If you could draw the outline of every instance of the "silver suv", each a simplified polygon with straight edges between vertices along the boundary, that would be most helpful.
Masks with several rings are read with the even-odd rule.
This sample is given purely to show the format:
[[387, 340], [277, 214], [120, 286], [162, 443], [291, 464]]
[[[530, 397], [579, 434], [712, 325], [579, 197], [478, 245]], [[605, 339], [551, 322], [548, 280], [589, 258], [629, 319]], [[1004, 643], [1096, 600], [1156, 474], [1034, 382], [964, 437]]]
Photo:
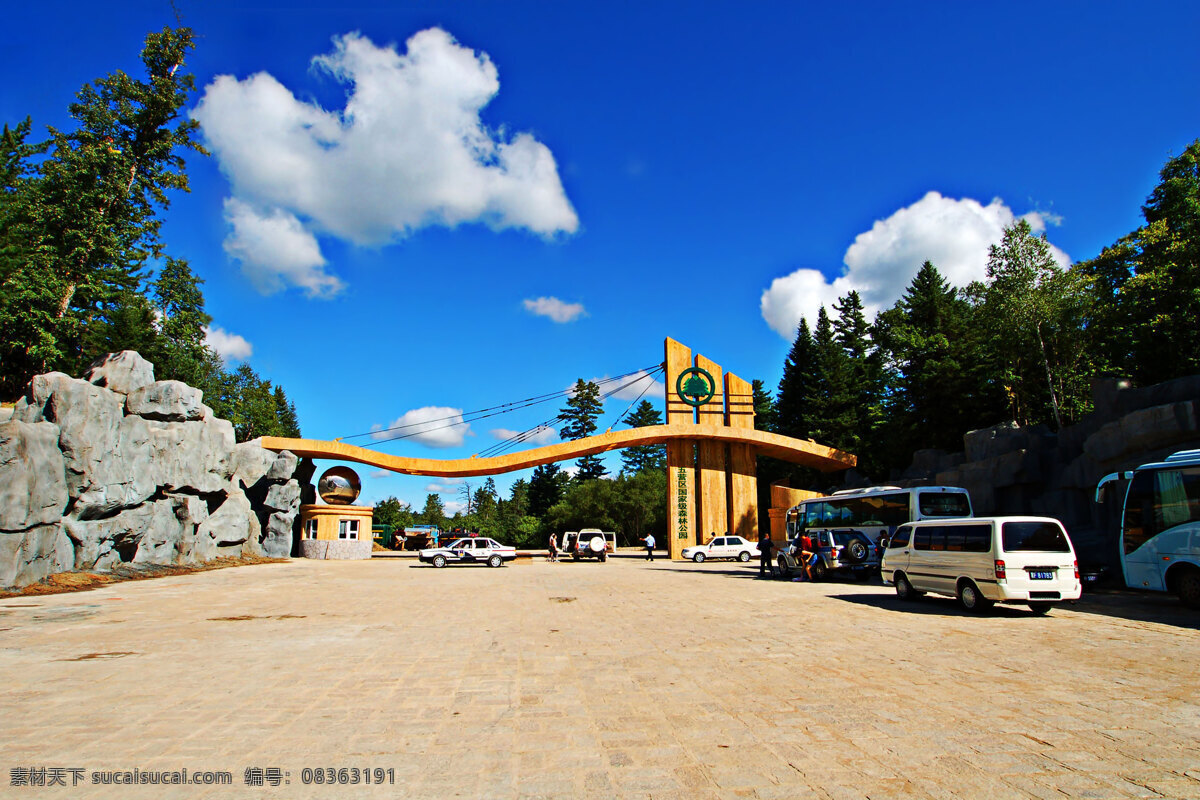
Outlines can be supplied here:
[[[879, 558], [875, 544], [861, 531], [848, 530], [815, 531], [810, 534], [815, 549], [819, 557], [812, 567], [813, 580], [820, 580], [835, 574], [847, 574], [860, 579], [865, 579], [879, 571]], [[777, 565], [781, 576], [785, 578], [802, 573], [800, 539], [798, 535], [782, 548], [777, 558]]]

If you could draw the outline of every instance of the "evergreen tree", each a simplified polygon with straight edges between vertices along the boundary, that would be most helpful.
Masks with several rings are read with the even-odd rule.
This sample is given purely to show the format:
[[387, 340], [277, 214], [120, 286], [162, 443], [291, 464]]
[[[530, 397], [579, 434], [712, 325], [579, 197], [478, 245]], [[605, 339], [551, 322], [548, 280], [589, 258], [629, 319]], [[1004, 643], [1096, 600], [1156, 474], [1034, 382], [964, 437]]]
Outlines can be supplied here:
[[203, 281], [194, 274], [186, 261], [168, 257], [151, 286], [154, 305], [158, 316], [157, 326], [161, 335], [152, 350], [142, 352], [155, 364], [156, 376], [162, 380], [178, 380], [203, 389], [212, 386], [214, 379], [221, 371], [220, 359], [213, 350], [206, 345], [207, 328], [213, 319], [206, 312], [201, 286]]
[[447, 521], [444, 511], [444, 504], [439, 494], [434, 493], [428, 493], [426, 499], [423, 509], [419, 516], [421, 524], [434, 525], [443, 530], [447, 530]]
[[[578, 379], [559, 417], [563, 424], [560, 430], [561, 440], [579, 440], [589, 436], [597, 430], [596, 420], [603, 408], [598, 385], [594, 382]], [[608, 472], [597, 455], [590, 455], [579, 458], [576, 480], [581, 481], [593, 480], [604, 475]]]
[[754, 412], [754, 429], [777, 433], [777, 413], [775, 401], [771, 394], [765, 390], [764, 381], [755, 378], [752, 382], [752, 392]]
[[811, 389], [811, 378], [815, 363], [815, 353], [813, 339], [806, 319], [802, 318], [798, 326], [796, 337], [784, 363], [783, 374], [779, 384], [775, 409], [776, 414], [775, 423], [777, 432], [798, 439], [810, 439], [812, 427], [808, 400]]
[[846, 446], [857, 454], [859, 470], [874, 474], [879, 472], [881, 465], [881, 455], [877, 446], [876, 434], [883, 421], [883, 369], [880, 354], [871, 339], [871, 328], [866, 319], [861, 299], [856, 291], [851, 291], [835, 304], [836, 318], [833, 322], [835, 338], [845, 354], [848, 384], [847, 388], [851, 405], [850, 412], [854, 419], [853, 428], [846, 440]]
[[[649, 470], [664, 470], [666, 466], [666, 451], [664, 445], [646, 445], [625, 448], [622, 452], [623, 471], [632, 475]], [[662, 415], [648, 400], [642, 400], [635, 410], [626, 416], [624, 421], [632, 428], [662, 425]]]
[[51, 139], [41, 149], [48, 154], [34, 168], [20, 161], [30, 155], [18, 128], [3, 147], [5, 175], [26, 173], [3, 207], [4, 262], [0, 295], [0, 328], [6, 332], [0, 347], [0, 392], [11, 396], [34, 374], [55, 368], [76, 372], [85, 359], [83, 330], [99, 316], [119, 317], [130, 293], [139, 291], [144, 263], [161, 252], [159, 211], [168, 207], [168, 190], [188, 190], [182, 151], [203, 151], [193, 138], [199, 123], [180, 115], [195, 87], [192, 75], [180, 69], [194, 44], [190, 29], [166, 29], [147, 36], [142, 54], [147, 80], [139, 80], [119, 71], [83, 87], [69, 110], [78, 127], [70, 133], [50, 129]]
[[273, 396], [276, 412], [276, 436], [294, 438], [301, 438], [301, 432], [294, 404], [288, 400], [282, 387], [276, 385]]
[[565, 487], [570, 476], [560, 470], [557, 464], [548, 464], [536, 467], [531, 476], [528, 489], [528, 514], [539, 519], [543, 519], [547, 511], [561, 499]]
[[831, 320], [822, 305], [813, 337], [813, 357], [805, 400], [809, 410], [811, 438], [823, 444], [853, 452], [857, 443], [855, 410], [849, 359], [836, 337]]

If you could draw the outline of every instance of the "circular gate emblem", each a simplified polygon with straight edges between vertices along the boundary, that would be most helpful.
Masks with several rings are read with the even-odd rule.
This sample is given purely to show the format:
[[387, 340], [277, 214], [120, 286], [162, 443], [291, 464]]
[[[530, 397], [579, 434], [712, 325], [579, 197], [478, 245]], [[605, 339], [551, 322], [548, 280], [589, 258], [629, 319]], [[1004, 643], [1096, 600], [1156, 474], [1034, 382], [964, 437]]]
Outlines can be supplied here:
[[691, 367], [682, 371], [678, 377], [676, 387], [677, 393], [684, 403], [694, 407], [700, 406], [709, 402], [715, 394], [716, 385], [712, 375], [705, 370], [697, 367]]

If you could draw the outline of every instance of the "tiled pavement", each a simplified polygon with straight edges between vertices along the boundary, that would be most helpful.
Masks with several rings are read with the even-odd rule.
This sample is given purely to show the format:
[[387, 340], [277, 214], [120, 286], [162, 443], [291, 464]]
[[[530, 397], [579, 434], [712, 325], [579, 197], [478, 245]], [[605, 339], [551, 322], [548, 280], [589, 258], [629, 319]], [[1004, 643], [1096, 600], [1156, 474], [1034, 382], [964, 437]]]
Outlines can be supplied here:
[[[1161, 597], [1099, 596], [1037, 618], [1017, 607], [974, 618], [943, 599], [903, 605], [884, 587], [851, 583], [801, 584], [753, 579], [754, 566], [612, 559], [607, 564], [524, 562], [502, 568], [426, 568], [409, 559], [367, 562], [294, 561], [131, 583], [79, 594], [0, 600], [0, 796], [160, 798], [523, 797], [786, 798], [1200, 798], [1200, 617]], [[221, 770], [233, 773], [233, 786], [14, 787], [12, 769], [40, 766], [111, 770]], [[393, 772], [395, 785], [304, 785], [304, 767], [382, 768]], [[246, 767], [281, 768], [291, 783], [274, 788], [244, 785]]]

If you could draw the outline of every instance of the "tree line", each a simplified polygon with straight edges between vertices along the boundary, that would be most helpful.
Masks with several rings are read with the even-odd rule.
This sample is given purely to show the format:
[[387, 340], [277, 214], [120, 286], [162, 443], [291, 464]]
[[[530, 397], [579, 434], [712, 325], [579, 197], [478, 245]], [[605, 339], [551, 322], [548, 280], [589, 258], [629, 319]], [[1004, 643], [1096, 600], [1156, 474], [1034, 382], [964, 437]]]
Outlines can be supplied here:
[[[1019, 220], [1004, 230], [1002, 241], [989, 247], [986, 278], [958, 288], [950, 284], [931, 261], [922, 265], [900, 299], [868, 322], [859, 295], [853, 291], [836, 301], [831, 313], [822, 306], [813, 325], [801, 319], [774, 396], [754, 382], [758, 427], [799, 438], [808, 438], [857, 454], [860, 472], [878, 482], [908, 465], [916, 449], [961, 450], [963, 433], [1011, 419], [1022, 426], [1043, 425], [1057, 431], [1092, 411], [1091, 384], [1097, 376], [1123, 376], [1142, 386], [1200, 372], [1200, 139], [1182, 153], [1165, 162], [1159, 182], [1141, 209], [1145, 224], [1090, 259], [1065, 268], [1056, 262], [1044, 233], [1036, 236], [1027, 221]], [[791, 476], [793, 486], [826, 489], [842, 476], [824, 476], [773, 462], [762, 465], [769, 477]]]
[[233, 420], [239, 441], [266, 435], [299, 436], [297, 414], [282, 388], [260, 377], [246, 363], [229, 372], [205, 340], [211, 318], [205, 311], [201, 283], [186, 261], [169, 256], [159, 231], [173, 191], [189, 191], [184, 154], [207, 154], [195, 137], [198, 125], [183, 112], [195, 88], [194, 76], [186, 71], [186, 58], [195, 46], [190, 28], [167, 28], [147, 36], [140, 57], [146, 73], [139, 78], [118, 70], [82, 87], [68, 110], [75, 127], [65, 132], [49, 127], [47, 139], [34, 142], [32, 118], [4, 127], [0, 135], [0, 374], [0, 401], [18, 398], [32, 376], [52, 370], [80, 376], [99, 355], [126, 349], [136, 350], [155, 365], [156, 378], [180, 380], [204, 390], [205, 401], [218, 416]]

